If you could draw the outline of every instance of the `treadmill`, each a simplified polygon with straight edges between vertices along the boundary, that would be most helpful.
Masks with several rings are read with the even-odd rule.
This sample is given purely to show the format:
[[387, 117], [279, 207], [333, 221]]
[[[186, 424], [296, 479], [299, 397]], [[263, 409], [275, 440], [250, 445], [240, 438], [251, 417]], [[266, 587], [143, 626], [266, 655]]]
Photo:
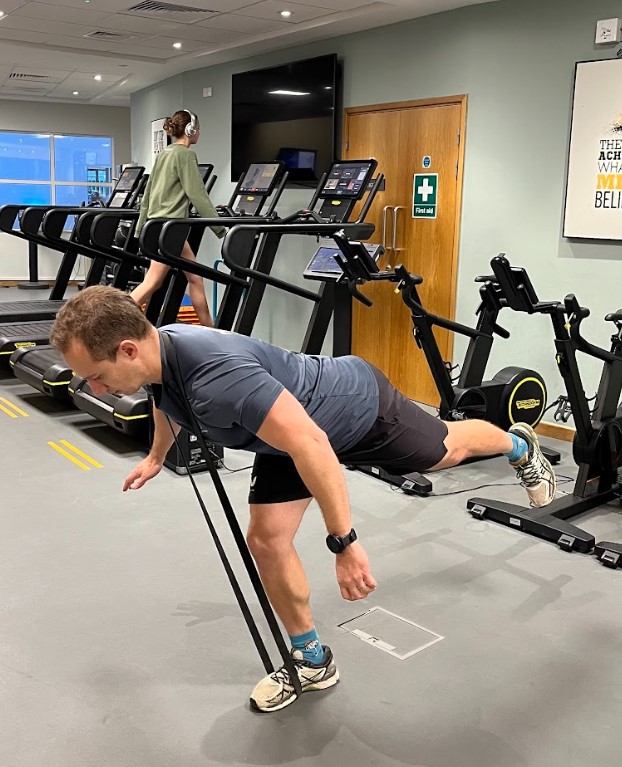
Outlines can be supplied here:
[[[66, 249], [61, 268], [68, 270], [70, 274], [77, 257], [82, 251], [77, 246], [76, 239], [80, 216], [93, 209], [84, 207], [74, 208], [59, 208], [47, 206], [32, 206], [22, 211], [20, 225], [25, 238], [55, 249]], [[0, 363], [7, 361], [16, 350], [48, 345], [49, 336], [56, 312], [63, 304], [63, 300], [55, 301], [56, 311], [50, 311], [53, 305], [48, 301], [40, 302], [47, 305], [48, 320], [32, 318], [28, 313], [11, 315], [9, 309], [6, 316], [21, 316], [21, 320], [5, 321], [0, 323]], [[136, 165], [125, 170], [107, 204], [111, 208], [124, 208], [136, 201], [136, 194], [144, 169]], [[65, 222], [69, 215], [76, 215], [69, 241], [62, 239], [60, 231], [56, 242], [46, 239], [39, 231], [45, 216], [55, 211], [63, 212]], [[22, 206], [3, 206], [0, 210], [0, 229], [7, 231], [4, 227], [10, 222], [8, 231], [11, 232]], [[93, 284], [100, 281], [107, 259], [101, 253], [97, 253], [87, 279], [87, 284]], [[12, 302], [5, 304], [10, 307], [12, 303], [25, 304], [34, 304], [38, 302]]]
[[[64, 298], [77, 257], [75, 253], [65, 252], [48, 299], [6, 302], [0, 302], [0, 324], [53, 319], [64, 302]], [[142, 189], [141, 179], [143, 178], [144, 168], [140, 166], [131, 166], [124, 170], [103, 207], [127, 207], [134, 203]], [[14, 230], [16, 218], [20, 221], [27, 206], [22, 206], [20, 211], [17, 206], [3, 206], [2, 210], [6, 209], [4, 218], [6, 228], [0, 227], [4, 231], [25, 240], [32, 240], [28, 234]], [[45, 211], [49, 210], [53, 206], [36, 206], [41, 210], [41, 219]]]
[[[226, 206], [217, 206], [224, 216], [211, 220], [213, 225], [234, 226], [241, 221], [266, 221], [274, 217], [274, 209], [284, 188], [287, 177], [282, 163], [254, 163], [242, 176]], [[86, 412], [120, 432], [147, 442], [150, 437], [151, 410], [147, 392], [142, 389], [131, 395], [119, 395], [108, 393], [95, 396], [86, 381], [78, 376], [71, 378], [68, 391], [78, 409]], [[185, 232], [177, 244], [175, 255], [163, 257], [159, 252], [158, 243], [162, 228], [175, 219], [148, 221], [141, 234], [141, 251], [147, 256], [179, 270], [185, 284], [183, 270], [193, 272], [227, 286], [221, 306], [230, 307], [223, 313], [228, 317], [233, 317], [235, 309], [250, 287], [248, 282], [197, 262], [190, 263], [179, 255], [184, 241], [188, 240], [194, 252], [198, 252], [198, 245], [207, 226], [194, 228], [187, 237]], [[182, 296], [168, 297], [156, 322], [152, 320], [157, 327], [175, 322]], [[102, 230], [111, 213], [102, 213], [93, 224], [92, 235], [97, 244], [98, 229]], [[260, 215], [265, 203], [272, 196], [264, 217]], [[216, 327], [223, 327], [216, 321]]]
[[[75, 228], [76, 247], [88, 254], [94, 249], [100, 253], [99, 257], [113, 264], [111, 285], [125, 291], [136, 267], [148, 267], [150, 261], [138, 253], [138, 241], [134, 236], [139, 214], [138, 210], [126, 210], [120, 205], [113, 205], [109, 208], [121, 208], [116, 216], [110, 209], [110, 225], [104, 228], [96, 244], [91, 237], [91, 230], [94, 220], [101, 214], [102, 210], [91, 210], [82, 215]], [[73, 374], [58, 351], [47, 344], [42, 346], [19, 348], [10, 356], [10, 364], [15, 376], [39, 391], [61, 401], [72, 401], [68, 390]], [[150, 298], [145, 312], [148, 319], [156, 324], [164, 302], [177, 299], [181, 303], [186, 286], [185, 277], [182, 285], [170, 284], [175, 276], [169, 275], [163, 286]], [[212, 164], [198, 164], [204, 184], [208, 184], [209, 192], [216, 180], [215, 175], [210, 179], [213, 169]], [[128, 225], [120, 245], [115, 245], [119, 226], [123, 222]], [[63, 224], [54, 222], [55, 236]], [[49, 218], [43, 224], [44, 232], [48, 230], [50, 222]], [[87, 286], [94, 283], [87, 279]]]

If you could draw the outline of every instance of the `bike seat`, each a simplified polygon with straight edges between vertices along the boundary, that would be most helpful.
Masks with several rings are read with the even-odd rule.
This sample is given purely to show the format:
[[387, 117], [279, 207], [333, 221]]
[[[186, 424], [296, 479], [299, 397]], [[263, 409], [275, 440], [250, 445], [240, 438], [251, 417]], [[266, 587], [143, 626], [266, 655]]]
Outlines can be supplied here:
[[621, 309], [617, 311], [618, 312], [608, 314], [604, 317], [606, 321], [618, 322], [622, 322], [622, 309]]

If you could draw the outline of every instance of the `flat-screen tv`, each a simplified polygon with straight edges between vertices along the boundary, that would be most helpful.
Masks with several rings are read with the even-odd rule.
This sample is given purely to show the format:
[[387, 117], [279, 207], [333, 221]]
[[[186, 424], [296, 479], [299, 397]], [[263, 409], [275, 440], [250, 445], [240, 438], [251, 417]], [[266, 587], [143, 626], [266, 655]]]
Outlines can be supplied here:
[[251, 163], [283, 162], [288, 173], [288, 185], [314, 187], [335, 159], [336, 129], [340, 100], [340, 69], [336, 54], [331, 54], [275, 67], [236, 74], [232, 76], [232, 181], [238, 181]]

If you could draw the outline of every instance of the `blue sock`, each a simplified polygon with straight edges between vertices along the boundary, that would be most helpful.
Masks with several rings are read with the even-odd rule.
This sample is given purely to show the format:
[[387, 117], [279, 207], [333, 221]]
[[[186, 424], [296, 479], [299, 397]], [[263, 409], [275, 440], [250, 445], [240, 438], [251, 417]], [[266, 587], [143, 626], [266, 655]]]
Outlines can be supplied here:
[[511, 451], [505, 454], [510, 462], [515, 463], [519, 461], [528, 451], [529, 447], [526, 441], [516, 434], [509, 432], [509, 435], [513, 443], [513, 447]]
[[315, 664], [319, 664], [323, 661], [325, 653], [317, 632], [314, 628], [304, 634], [296, 635], [290, 635], [290, 640], [293, 648], [301, 651], [305, 660], [309, 661]]

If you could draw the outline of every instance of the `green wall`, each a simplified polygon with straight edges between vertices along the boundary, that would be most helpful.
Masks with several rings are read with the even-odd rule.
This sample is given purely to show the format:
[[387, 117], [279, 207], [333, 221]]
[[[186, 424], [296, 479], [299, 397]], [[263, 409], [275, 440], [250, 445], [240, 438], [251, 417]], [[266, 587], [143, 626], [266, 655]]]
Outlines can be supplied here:
[[[617, 243], [571, 242], [561, 237], [567, 152], [575, 61], [615, 57], [615, 46], [594, 46], [595, 21], [622, 15], [618, 3], [611, 0], [501, 0], [235, 62], [189, 72], [132, 95], [132, 158], [147, 162], [149, 121], [183, 105], [199, 113], [204, 130], [198, 158], [214, 161], [220, 176], [212, 197], [221, 202], [229, 196], [230, 80], [232, 73], [334, 51], [344, 62], [344, 107], [465, 93], [468, 97], [465, 169], [460, 245], [457, 320], [471, 322], [478, 293], [472, 281], [475, 275], [488, 272], [490, 258], [503, 250], [514, 263], [527, 266], [542, 300], [556, 300], [573, 291], [593, 312], [584, 329], [591, 339], [606, 345], [610, 330], [601, 318], [622, 305], [622, 249]], [[563, 389], [554, 360], [552, 332], [545, 318], [507, 314], [502, 323], [512, 332], [512, 340], [495, 345], [490, 372], [508, 364], [528, 364], [544, 373], [552, 397]], [[301, 341], [306, 314], [300, 313], [298, 302], [268, 293], [256, 334], [294, 349]], [[284, 244], [278, 274], [296, 279], [313, 250], [313, 244], [290, 241]], [[283, 214], [303, 206], [308, 197], [299, 191], [287, 192], [278, 211]], [[585, 389], [590, 393], [598, 383], [598, 364], [585, 360]], [[215, 239], [202, 254], [209, 261], [217, 254]], [[203, 86], [213, 86], [214, 97], [202, 98]], [[456, 344], [456, 357], [460, 360], [464, 345]]]

